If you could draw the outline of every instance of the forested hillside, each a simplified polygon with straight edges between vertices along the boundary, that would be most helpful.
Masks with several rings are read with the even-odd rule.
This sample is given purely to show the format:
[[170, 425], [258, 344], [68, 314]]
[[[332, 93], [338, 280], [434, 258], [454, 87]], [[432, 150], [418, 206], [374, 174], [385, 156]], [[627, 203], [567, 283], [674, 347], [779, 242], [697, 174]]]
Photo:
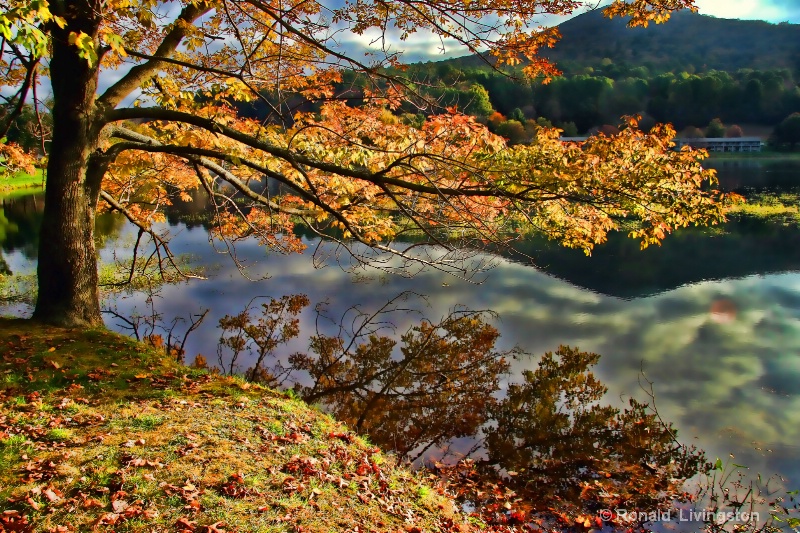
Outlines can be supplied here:
[[[787, 68], [796, 72], [800, 69], [800, 24], [774, 24], [762, 21], [725, 19], [684, 11], [673, 14], [668, 23], [640, 28], [627, 28], [625, 19], [608, 19], [602, 16], [602, 10], [598, 9], [577, 16], [559, 25], [562, 38], [553, 50], [543, 51], [542, 55], [555, 61], [568, 74], [580, 73], [587, 66], [597, 68], [608, 58], [617, 65], [644, 66], [653, 74], [668, 72], [701, 72], [711, 70], [734, 71], [747, 68], [765, 70]], [[475, 67], [485, 62], [475, 55], [445, 61], [457, 67]], [[614, 78], [614, 69], [605, 69], [607, 74]]]
[[786, 68], [796, 71], [800, 68], [800, 24], [776, 24], [760, 21], [722, 19], [684, 11], [676, 13], [667, 24], [651, 25], [647, 28], [627, 28], [624, 19], [606, 19], [598, 9], [569, 20], [559, 26], [563, 39], [556, 48], [544, 55], [564, 65], [567, 60], [578, 67], [599, 65], [605, 58], [611, 58], [615, 62], [647, 67], [651, 72], [678, 71], [698, 72], [712, 70], [734, 71], [745, 68], [766, 70]]
[[558, 26], [564, 38], [545, 54], [555, 61], [564, 74], [547, 84], [495, 71], [484, 58], [477, 56], [413, 65], [408, 72], [426, 94], [435, 98], [441, 106], [457, 105], [467, 113], [485, 117], [492, 129], [515, 141], [525, 140], [538, 125], [554, 124], [573, 136], [604, 128], [610, 132], [623, 114], [642, 114], [644, 126], [657, 122], [670, 122], [688, 135], [737, 136], [749, 133], [736, 126], [746, 123], [745, 130], [770, 130], [791, 114], [800, 111], [800, 25], [722, 19], [685, 12], [678, 13], [666, 24], [630, 29], [622, 19], [607, 20], [596, 10], [576, 17]]

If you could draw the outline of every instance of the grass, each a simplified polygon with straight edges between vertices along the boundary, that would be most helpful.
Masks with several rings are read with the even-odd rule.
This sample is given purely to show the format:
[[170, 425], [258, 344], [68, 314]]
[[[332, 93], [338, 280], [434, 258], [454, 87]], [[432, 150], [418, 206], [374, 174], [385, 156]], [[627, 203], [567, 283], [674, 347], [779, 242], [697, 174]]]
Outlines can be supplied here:
[[[44, 188], [44, 170], [37, 168], [34, 174], [28, 174], [24, 172], [19, 172], [11, 176], [0, 178], [0, 193], [3, 197], [16, 196], [23, 194], [29, 194], [32, 192], [38, 192]], [[11, 194], [12, 192], [17, 194]]]
[[451, 501], [334, 420], [294, 398], [240, 380], [187, 368], [128, 338], [102, 330], [63, 329], [41, 326], [26, 320], [0, 319], [0, 531], [136, 531], [225, 532], [468, 531], [476, 530]]
[[800, 194], [796, 193], [784, 193], [774, 194], [770, 193], [768, 194], [757, 194], [748, 198], [746, 203], [735, 204], [729, 208], [729, 214], [756, 218], [781, 222], [785, 224], [800, 224]]

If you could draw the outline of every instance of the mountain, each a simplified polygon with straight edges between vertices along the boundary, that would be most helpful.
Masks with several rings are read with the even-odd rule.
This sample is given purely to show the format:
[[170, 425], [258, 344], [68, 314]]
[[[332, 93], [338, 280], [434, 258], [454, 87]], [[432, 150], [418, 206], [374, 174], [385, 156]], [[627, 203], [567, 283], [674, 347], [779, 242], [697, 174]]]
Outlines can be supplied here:
[[[599, 66], [606, 57], [616, 63], [648, 67], [651, 73], [667, 71], [696, 71], [719, 70], [734, 71], [744, 68], [763, 70], [778, 68], [787, 68], [796, 72], [800, 71], [800, 24], [774, 24], [762, 21], [725, 19], [684, 11], [674, 14], [667, 23], [643, 28], [628, 28], [626, 19], [609, 19], [603, 16], [600, 8], [577, 16], [558, 25], [563, 37], [554, 49], [544, 51], [543, 55], [557, 62], [561, 68], [570, 71], [573, 67]], [[474, 55], [451, 60], [456, 67], [478, 66], [482, 61]]]

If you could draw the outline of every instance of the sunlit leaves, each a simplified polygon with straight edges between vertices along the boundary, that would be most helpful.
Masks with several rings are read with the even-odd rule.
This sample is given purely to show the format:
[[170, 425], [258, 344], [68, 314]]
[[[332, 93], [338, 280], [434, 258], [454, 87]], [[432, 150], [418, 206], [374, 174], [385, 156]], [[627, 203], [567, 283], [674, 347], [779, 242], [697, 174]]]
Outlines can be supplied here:
[[18, 45], [31, 52], [34, 56], [41, 57], [47, 55], [48, 35], [42, 26], [52, 23], [63, 28], [65, 23], [64, 19], [53, 15], [49, 8], [49, 3], [45, 0], [35, 0], [31, 1], [16, 1], [4, 2], [3, 9], [0, 13], [0, 34], [5, 40]]
[[670, 18], [670, 14], [674, 11], [682, 9], [691, 9], [696, 11], [693, 0], [635, 0], [631, 1], [619, 0], [614, 0], [604, 11], [605, 15], [611, 18], [616, 16], [629, 17], [628, 25], [634, 27], [640, 26], [647, 27], [651, 22], [658, 24], [665, 22]]
[[0, 140], [0, 177], [8, 177], [19, 171], [23, 171], [29, 174], [33, 174], [35, 170], [33, 165], [34, 161], [32, 157], [21, 149], [15, 143], [8, 143], [5, 137]]
[[[43, 54], [48, 42], [65, 57], [85, 62], [84, 78], [75, 81], [91, 87], [104, 70], [118, 68], [119, 79], [101, 95], [88, 95], [82, 104], [90, 134], [78, 182], [86, 177], [86, 168], [106, 169], [103, 199], [144, 227], [162, 219], [159, 209], [198, 186], [213, 199], [215, 235], [230, 241], [251, 236], [282, 252], [303, 249], [293, 230], [297, 223], [330, 238], [361, 240], [377, 251], [417, 261], [396, 243], [408, 237], [452, 250], [472, 250], [490, 243], [507, 245], [524, 232], [538, 230], [568, 246], [589, 251], [613, 230], [624, 228], [646, 245], [660, 242], [670, 231], [687, 225], [713, 223], [722, 219], [721, 195], [704, 188], [714, 177], [701, 167], [699, 153], [670, 152], [671, 129], [658, 127], [646, 136], [630, 121], [619, 135], [595, 137], [581, 146], [562, 144], [554, 130], [541, 129], [533, 145], [512, 147], [456, 108], [439, 109], [416, 91], [416, 81], [383, 67], [399, 64], [401, 55], [386, 47], [365, 60], [340, 46], [344, 35], [380, 35], [374, 44], [398, 31], [402, 39], [424, 29], [474, 52], [489, 51], [497, 68], [520, 66], [527, 75], [548, 77], [558, 72], [538, 52], [558, 41], [558, 31], [536, 26], [540, 14], [567, 14], [588, 3], [577, 0], [472, 0], [463, 3], [434, 0], [413, 3], [352, 0], [334, 8], [316, 1], [218, 0], [171, 2], [156, 0], [110, 0], [96, 5], [82, 0], [55, 19], [47, 2], [14, 2], [4, 14], [0, 27], [4, 37]], [[660, 21], [672, 10], [691, 5], [690, 0], [640, 0], [612, 3], [606, 14]], [[11, 86], [36, 85], [37, 59], [5, 49], [2, 59]], [[428, 117], [411, 125], [398, 118], [404, 104], [420, 106]], [[444, 270], [459, 271], [459, 267], [438, 263]], [[54, 110], [54, 116], [67, 116], [68, 110]]]
[[98, 61], [98, 55], [95, 43], [92, 37], [83, 32], [70, 32], [69, 37], [69, 43], [77, 48], [79, 56], [87, 61], [90, 66], [96, 65]]

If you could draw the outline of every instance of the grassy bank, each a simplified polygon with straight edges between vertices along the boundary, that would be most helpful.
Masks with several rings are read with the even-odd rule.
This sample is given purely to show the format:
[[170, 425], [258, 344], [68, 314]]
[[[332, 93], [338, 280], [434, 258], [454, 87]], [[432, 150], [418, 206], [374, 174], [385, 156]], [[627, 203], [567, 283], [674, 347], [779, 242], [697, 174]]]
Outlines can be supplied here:
[[160, 531], [199, 532], [471, 531], [451, 502], [423, 484], [419, 478], [327, 416], [288, 396], [231, 378], [184, 367], [128, 338], [102, 330], [72, 330], [37, 326], [29, 321], [0, 319], [0, 531]]
[[37, 168], [33, 174], [28, 174], [24, 172], [17, 173], [11, 176], [0, 178], [0, 196], [6, 198], [29, 194], [33, 192], [38, 192], [44, 189], [44, 175], [43, 170]]
[[781, 193], [759, 193], [748, 197], [746, 203], [735, 204], [727, 212], [732, 215], [750, 217], [782, 223], [795, 225], [800, 224], [800, 197], [799, 193], [785, 192]]

